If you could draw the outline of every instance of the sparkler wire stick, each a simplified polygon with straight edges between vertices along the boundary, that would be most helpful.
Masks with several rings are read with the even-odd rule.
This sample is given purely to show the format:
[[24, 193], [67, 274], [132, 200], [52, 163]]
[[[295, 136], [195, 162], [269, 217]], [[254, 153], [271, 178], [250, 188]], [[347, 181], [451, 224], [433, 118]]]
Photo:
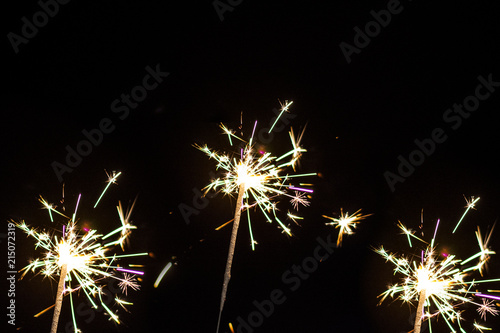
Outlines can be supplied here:
[[415, 321], [413, 333], [420, 333], [421, 331], [422, 318], [424, 309], [424, 305], [426, 300], [426, 291], [427, 290], [423, 289], [420, 291], [419, 300]]
[[57, 333], [57, 328], [60, 314], [62, 305], [63, 297], [65, 286], [65, 281], [67, 274], [67, 272], [68, 264], [66, 263], [61, 266], [60, 279], [59, 278], [57, 293], [55, 306], [54, 311], [52, 324], [50, 333]]
[[231, 275], [231, 268], [233, 260], [235, 248], [238, 227], [240, 222], [243, 199], [243, 196], [245, 192], [245, 185], [246, 184], [242, 183], [239, 188], [238, 196], [235, 213], [234, 217], [233, 226], [228, 254], [228, 257], [225, 270], [223, 286], [221, 295], [219, 315], [216, 333], [218, 333], [220, 324], [221, 316], [224, 304], [226, 297], [228, 285]]

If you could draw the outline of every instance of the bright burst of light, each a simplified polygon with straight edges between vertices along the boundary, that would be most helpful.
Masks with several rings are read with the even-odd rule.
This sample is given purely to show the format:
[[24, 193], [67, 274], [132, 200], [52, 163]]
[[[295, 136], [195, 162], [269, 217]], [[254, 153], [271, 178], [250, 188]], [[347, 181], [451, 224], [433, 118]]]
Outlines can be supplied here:
[[[493, 302], [486, 302], [483, 298], [493, 298], [494, 296], [479, 293], [475, 288], [482, 283], [499, 282], [500, 278], [484, 280], [477, 280], [471, 277], [472, 273], [481, 268], [482, 264], [466, 268], [464, 264], [480, 256], [485, 249], [463, 261], [453, 254], [440, 255], [434, 245], [439, 219], [436, 224], [433, 239], [428, 243], [417, 237], [399, 222], [399, 227], [408, 238], [409, 245], [411, 244], [410, 237], [414, 238], [425, 244], [425, 248], [417, 255], [399, 255], [386, 251], [382, 246], [375, 251], [394, 265], [394, 274], [402, 274], [403, 278], [400, 282], [390, 286], [381, 296], [380, 305], [388, 296], [392, 298], [396, 297], [404, 302], [413, 303], [423, 299], [424, 309], [422, 320], [431, 318], [440, 315], [452, 331], [456, 332], [454, 325], [457, 325], [461, 332], [465, 332], [461, 325], [463, 319], [461, 305], [468, 304], [477, 306], [479, 312], [483, 315], [486, 311], [494, 315], [499, 311], [494, 308]], [[488, 329], [483, 326], [475, 325], [476, 328]], [[479, 299], [483, 299], [483, 304], [479, 303]], [[488, 250], [488, 254], [494, 253]]]
[[362, 215], [361, 213], [361, 209], [357, 210], [354, 214], [349, 215], [347, 211], [344, 215], [341, 207], [340, 218], [336, 218], [323, 215], [323, 217], [333, 221], [328, 223], [324, 223], [327, 225], [333, 225], [337, 228], [339, 228], [339, 230], [337, 242], [337, 246], [340, 247], [342, 243], [343, 237], [344, 233], [348, 235], [354, 234], [354, 230], [359, 222], [372, 214]]
[[[136, 274], [144, 274], [139, 271], [131, 271], [119, 266], [118, 262], [124, 258], [148, 255], [148, 253], [120, 254], [112, 253], [113, 245], [122, 244], [123, 233], [119, 240], [104, 244], [104, 237], [95, 230], [81, 229], [77, 226], [76, 209], [73, 218], [69, 218], [62, 227], [62, 231], [52, 234], [29, 227], [24, 221], [18, 223], [14, 222], [17, 227], [36, 240], [35, 249], [40, 248], [45, 251], [42, 257], [32, 260], [22, 271], [21, 279], [30, 271], [55, 280], [61, 275], [63, 266], [68, 267], [64, 284], [64, 296], [69, 295], [71, 305], [74, 329], [77, 330], [73, 305], [73, 292], [83, 292], [93, 307], [97, 309], [99, 304], [115, 322], [120, 323], [117, 315], [103, 302], [103, 290], [101, 282], [109, 278], [117, 279], [121, 288], [127, 294], [127, 286], [137, 291], [139, 287], [134, 275], [125, 274], [121, 277], [115, 273], [120, 272], [132, 272]], [[124, 229], [123, 225], [107, 235], [117, 234]], [[116, 298], [116, 303], [122, 305], [129, 303]], [[64, 215], [51, 207], [51, 211]], [[45, 205], [45, 200], [39, 199]], [[124, 220], [121, 214], [119, 219]]]
[[[227, 195], [234, 196], [238, 195], [240, 188], [244, 191], [242, 210], [246, 210], [248, 216], [252, 249], [256, 243], [253, 237], [250, 220], [250, 208], [258, 207], [268, 222], [276, 221], [287, 234], [291, 236], [291, 231], [280, 219], [277, 214], [277, 199], [282, 196], [290, 198], [293, 207], [298, 209], [298, 203], [307, 206], [309, 202], [305, 193], [312, 193], [312, 189], [295, 187], [290, 183], [294, 178], [317, 175], [316, 173], [296, 174], [285, 173], [285, 168], [290, 167], [294, 168], [302, 153], [307, 151], [299, 146], [302, 135], [296, 141], [291, 131], [290, 133], [293, 149], [278, 157], [273, 156], [271, 152], [256, 151], [253, 142], [257, 122], [255, 122], [252, 134], [247, 142], [225, 126], [221, 125], [224, 134], [227, 134], [232, 145], [232, 137], [246, 144], [237, 154], [220, 153], [206, 146], [194, 145], [200, 150], [217, 162], [216, 169], [222, 169], [226, 172], [224, 177], [215, 179], [203, 189], [207, 192], [211, 190], [220, 191]], [[292, 102], [286, 103], [282, 108], [282, 112], [287, 111]], [[289, 162], [276, 163], [285, 159], [289, 158]], [[296, 194], [290, 194], [293, 189]]]

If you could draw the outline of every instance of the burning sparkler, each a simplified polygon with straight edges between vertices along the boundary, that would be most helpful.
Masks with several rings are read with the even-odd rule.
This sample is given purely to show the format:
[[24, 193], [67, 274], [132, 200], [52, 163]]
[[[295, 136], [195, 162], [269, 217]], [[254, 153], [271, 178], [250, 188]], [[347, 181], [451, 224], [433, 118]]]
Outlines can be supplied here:
[[[461, 325], [462, 321], [462, 310], [458, 308], [463, 304], [470, 304], [478, 307], [478, 311], [485, 320], [486, 312], [495, 315], [499, 312], [494, 307], [493, 303], [484, 299], [496, 297], [472, 290], [473, 286], [484, 283], [500, 281], [500, 278], [484, 280], [466, 280], [473, 271], [481, 270], [489, 255], [495, 252], [486, 249], [481, 241], [480, 232], [478, 238], [481, 246], [481, 251], [464, 260], [458, 259], [456, 255], [447, 253], [439, 254], [434, 245], [440, 221], [438, 220], [434, 231], [434, 235], [430, 244], [415, 235], [400, 222], [398, 226], [408, 238], [409, 243], [411, 248], [411, 237], [427, 245], [418, 256], [397, 255], [386, 251], [383, 246], [375, 251], [395, 266], [394, 273], [402, 274], [404, 278], [401, 282], [393, 285], [380, 295], [381, 299], [380, 304], [389, 296], [394, 297], [409, 303], [418, 302], [414, 329], [413, 333], [420, 333], [421, 325], [424, 320], [440, 315], [452, 331], [456, 332], [453, 326], [455, 322], [461, 332], [466, 333]], [[477, 258], [481, 259], [479, 264], [466, 268], [465, 264]], [[478, 329], [487, 330], [487, 327], [475, 323], [474, 326]], [[429, 327], [432, 331], [431, 323], [429, 319]], [[482, 304], [477, 300], [482, 298]], [[465, 217], [464, 213], [459, 222]], [[491, 236], [491, 232], [487, 238]]]
[[[217, 330], [218, 332], [222, 310], [226, 296], [234, 252], [237, 233], [242, 212], [246, 210], [251, 241], [250, 242], [254, 251], [256, 242], [253, 237], [250, 215], [250, 208], [259, 208], [268, 222], [276, 221], [281, 229], [291, 236], [291, 230], [279, 219], [276, 198], [284, 196], [290, 198], [292, 203], [297, 208], [299, 203], [305, 206], [309, 204], [304, 193], [312, 193], [312, 189], [301, 187], [296, 187], [289, 183], [293, 178], [316, 175], [316, 173], [298, 174], [285, 173], [285, 168], [290, 167], [294, 168], [305, 149], [300, 146], [303, 132], [296, 141], [292, 130], [290, 136], [293, 148], [282, 156], [276, 157], [269, 152], [257, 151], [254, 147], [253, 143], [257, 122], [255, 122], [251, 136], [247, 142], [225, 126], [221, 125], [224, 134], [228, 136], [228, 139], [232, 147], [232, 138], [244, 142], [244, 146], [235, 157], [230, 154], [221, 154], [205, 146], [194, 145], [217, 162], [216, 168], [225, 170], [225, 177], [214, 179], [205, 189], [206, 193], [211, 190], [220, 191], [231, 196], [237, 196], [236, 206], [228, 256], [224, 277], [223, 287], [220, 304], [219, 320]], [[281, 114], [287, 111], [292, 102], [285, 102], [282, 106]], [[279, 115], [271, 128], [272, 129], [278, 120]], [[295, 194], [288, 193], [295, 190]], [[290, 158], [289, 162], [284, 160]]]
[[[142, 271], [133, 271], [120, 266], [118, 262], [121, 258], [148, 255], [148, 253], [122, 254], [108, 254], [115, 245], [123, 243], [124, 238], [129, 235], [122, 230], [130, 230], [123, 225], [105, 236], [98, 234], [96, 230], [80, 229], [77, 225], [76, 214], [78, 203], [71, 219], [67, 217], [41, 198], [40, 200], [45, 207], [50, 207], [49, 212], [55, 212], [69, 220], [62, 227], [62, 233], [51, 235], [46, 232], [41, 232], [34, 228], [30, 228], [23, 220], [15, 225], [36, 240], [35, 248], [40, 247], [46, 251], [43, 257], [35, 260], [22, 269], [21, 279], [30, 271], [54, 279], [59, 275], [59, 280], [54, 311], [51, 333], [56, 333], [63, 297], [69, 295], [72, 312], [72, 318], [75, 331], [79, 331], [76, 324], [73, 302], [73, 292], [82, 290], [94, 308], [101, 306], [115, 322], [120, 323], [118, 317], [102, 300], [103, 291], [100, 282], [105, 279], [112, 278], [120, 281], [119, 286], [126, 295], [128, 287], [135, 290], [139, 288], [135, 275], [143, 275]], [[103, 244], [102, 241], [112, 235], [120, 233], [120, 238], [116, 241]], [[116, 303], [122, 306], [132, 304], [116, 298]], [[130, 214], [124, 219], [122, 214], [119, 214], [123, 224], [129, 218]], [[126, 272], [123, 276], [117, 275], [116, 272]], [[77, 200], [80, 201], [81, 194]]]
[[335, 218], [323, 215], [323, 217], [331, 220], [333, 222], [325, 223], [327, 225], [333, 225], [337, 228], [339, 228], [339, 230], [337, 242], [337, 246], [340, 247], [342, 243], [343, 235], [345, 234], [349, 235], [354, 234], [354, 230], [357, 224], [362, 220], [373, 214], [361, 215], [361, 209], [357, 210], [354, 214], [349, 215], [347, 211], [344, 215], [341, 207], [340, 218]]

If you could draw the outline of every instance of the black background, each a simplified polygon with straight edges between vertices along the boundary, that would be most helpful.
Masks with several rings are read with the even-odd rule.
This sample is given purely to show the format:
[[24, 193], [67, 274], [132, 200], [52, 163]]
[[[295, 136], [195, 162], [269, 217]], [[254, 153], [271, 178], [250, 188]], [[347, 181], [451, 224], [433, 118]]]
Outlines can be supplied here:
[[[115, 127], [71, 173], [64, 173], [66, 208], [71, 211], [78, 194], [82, 192], [81, 221], [106, 233], [118, 222], [114, 207], [118, 199], [127, 204], [139, 195], [132, 219], [137, 228], [132, 235], [127, 252], [150, 252], [150, 257], [135, 260], [146, 265], [141, 290], [125, 297], [134, 303], [129, 313], [120, 310], [121, 325], [116, 325], [104, 314], [76, 316], [82, 332], [215, 332], [221, 287], [231, 228], [213, 229], [233, 217], [234, 199], [216, 197], [186, 224], [178, 208], [183, 203], [192, 206], [193, 190], [207, 185], [215, 164], [191, 145], [196, 142], [225, 150], [227, 137], [220, 135], [219, 122], [237, 129], [242, 112], [246, 137], [256, 119], [261, 127], [269, 123], [280, 101], [293, 100], [291, 124], [296, 131], [308, 123], [302, 144], [308, 149], [302, 160], [300, 172], [317, 172], [311, 206], [299, 211], [305, 217], [300, 226], [290, 224], [295, 237], [288, 237], [258, 214], [253, 215], [253, 228], [258, 246], [251, 252], [247, 223], [240, 226], [230, 285], [220, 330], [229, 332], [228, 323], [236, 324], [238, 315], [246, 319], [255, 308], [252, 302], [266, 300], [274, 289], [283, 290], [286, 299], [254, 332], [409, 332], [414, 307], [388, 300], [379, 307], [377, 296], [393, 281], [392, 267], [371, 249], [380, 245], [399, 253], [409, 248], [396, 226], [398, 219], [417, 231], [424, 211], [423, 235], [429, 240], [438, 217], [442, 220], [437, 243], [463, 258], [477, 251], [476, 224], [485, 231], [499, 216], [498, 109], [499, 99], [497, 90], [455, 130], [442, 119], [445, 111], [474, 93], [480, 75], [500, 81], [498, 66], [498, 5], [491, 2], [460, 1], [456, 2], [401, 1], [402, 9], [348, 64], [339, 46], [342, 41], [353, 45], [356, 25], [362, 29], [373, 18], [369, 11], [386, 9], [388, 1], [323, 3], [319, 2], [243, 1], [225, 14], [222, 22], [211, 2], [150, 2], [144, 1], [68, 2], [15, 54], [6, 34], [21, 33], [23, 15], [30, 20], [40, 7], [36, 1], [22, 1], [4, 11], [5, 92], [1, 124], [2, 160], [1, 220], [24, 220], [30, 225], [49, 230], [58, 230], [61, 224], [52, 224], [37, 200], [40, 194], [55, 204], [61, 197], [61, 186], [51, 165], [55, 161], [64, 163], [67, 145], [74, 148], [84, 138], [81, 131], [95, 129], [103, 118], [111, 119]], [[360, 208], [372, 215], [326, 260], [293, 292], [281, 275], [313, 254], [318, 238], [338, 234], [321, 215], [338, 216], [340, 209], [351, 213]], [[34, 314], [53, 304], [57, 283], [30, 273], [16, 285], [16, 329], [22, 332], [48, 332], [53, 312], [34, 318]], [[384, 171], [397, 172], [399, 154], [407, 158], [416, 148], [414, 140], [429, 138], [435, 128], [443, 128], [448, 138], [402, 183], [397, 184], [393, 193], [384, 178]], [[146, 66], [157, 67], [171, 74], [122, 120], [110, 108], [112, 102], [142, 82]], [[34, 241], [16, 230], [16, 262], [18, 270], [41, 252], [34, 250]], [[124, 172], [94, 211], [91, 207], [105, 185], [105, 170]], [[464, 196], [480, 196], [476, 211], [471, 211], [456, 235], [450, 233], [465, 208]], [[290, 142], [284, 130], [266, 148], [284, 151]], [[152, 286], [158, 274], [168, 261], [176, 262], [157, 289]], [[64, 301], [59, 332], [70, 319], [69, 302]], [[471, 331], [475, 308], [464, 311], [464, 327]], [[488, 276], [499, 277], [498, 258], [492, 257]], [[438, 332], [449, 331], [441, 320], [434, 329]], [[490, 317], [489, 327], [500, 326], [498, 318]], [[498, 230], [491, 242], [495, 250], [499, 241]]]

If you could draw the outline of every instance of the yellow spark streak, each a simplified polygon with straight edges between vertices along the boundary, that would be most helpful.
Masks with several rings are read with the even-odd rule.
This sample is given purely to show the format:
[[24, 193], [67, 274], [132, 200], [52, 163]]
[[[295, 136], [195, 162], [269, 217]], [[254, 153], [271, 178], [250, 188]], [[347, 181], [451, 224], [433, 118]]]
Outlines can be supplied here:
[[477, 324], [477, 322], [474, 322], [473, 326], [474, 324], [474, 326], [478, 331], [483, 332], [483, 330], [491, 330], [493, 329]]
[[228, 129], [225, 125], [221, 123], [220, 126], [223, 131], [223, 133], [228, 135], [228, 139], [230, 143], [231, 146], [233, 146], [233, 143], [231, 137], [233, 137], [239, 140], [243, 141], [243, 140], [239, 138], [239, 137], [235, 135], [233, 130]]
[[215, 227], [215, 231], [216, 229], [217, 231], [221, 229], [230, 223], [234, 221], [234, 218], [228, 221], [216, 228]]
[[38, 317], [45, 313], [46, 312], [51, 309], [56, 305], [54, 304], [52, 305], [38, 313], [34, 315], [34, 317]]
[[55, 209], [54, 209], [53, 205], [48, 203], [42, 196], [40, 196], [39, 201], [41, 202], [45, 209], [47, 209], [49, 213], [49, 216], [52, 223], [53, 221], [53, 217], [51, 213], [53, 211], [58, 214], [66, 218], [68, 218], [68, 217]]
[[411, 238], [409, 237], [414, 237], [414, 238], [423, 242], [425, 242], [420, 238], [414, 235], [412, 230], [408, 229], [399, 221], [398, 227], [402, 230], [402, 233], [406, 235], [409, 243], [410, 247], [412, 247]]
[[171, 268], [172, 264], [170, 261], [162, 270], [156, 280], [154, 284], [154, 288], [157, 288], [159, 284], [162, 280], [164, 276], [170, 268]]

